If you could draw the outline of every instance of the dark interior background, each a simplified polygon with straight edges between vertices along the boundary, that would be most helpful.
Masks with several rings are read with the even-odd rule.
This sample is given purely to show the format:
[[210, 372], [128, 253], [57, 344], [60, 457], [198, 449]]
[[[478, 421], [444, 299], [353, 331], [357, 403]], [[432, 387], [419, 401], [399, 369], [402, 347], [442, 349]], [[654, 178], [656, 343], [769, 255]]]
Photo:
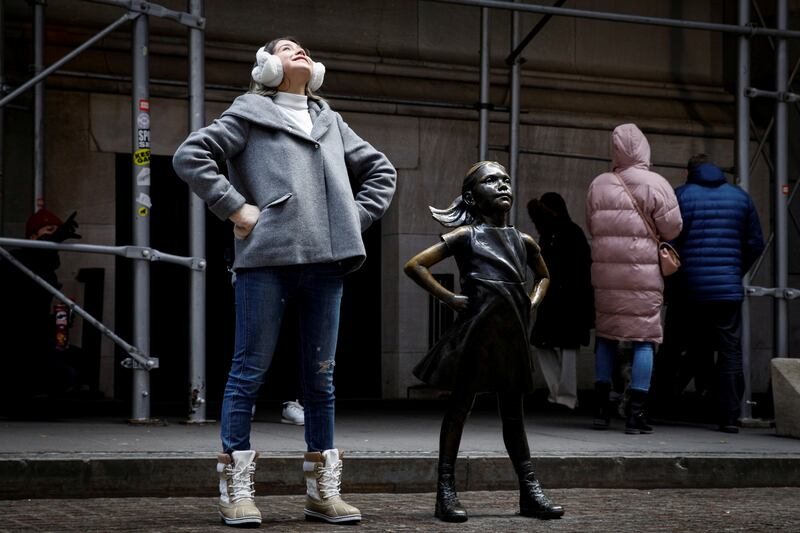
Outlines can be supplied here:
[[[381, 398], [381, 319], [380, 224], [376, 223], [364, 235], [368, 258], [364, 266], [346, 278], [343, 298], [335, 380], [337, 398]], [[188, 412], [189, 312], [189, 269], [165, 263], [151, 263], [151, 355], [160, 359], [160, 368], [151, 372], [151, 416], [184, 415]], [[206, 309], [207, 383], [207, 418], [216, 419], [232, 355], [235, 322], [233, 292], [226, 262], [226, 248], [232, 248], [233, 237], [230, 223], [221, 221], [206, 210], [207, 305]], [[188, 186], [174, 174], [169, 156], [154, 156], [151, 160], [151, 247], [167, 253], [189, 256], [188, 223]], [[283, 325], [278, 347], [260, 396], [260, 402], [271, 404], [296, 398], [300, 386], [296, 354], [296, 324], [289, 313]], [[131, 154], [118, 154], [116, 161], [116, 245], [132, 244]], [[115, 301], [116, 331], [126, 340], [132, 339], [132, 261], [118, 257], [116, 262]], [[131, 372], [117, 365], [115, 372], [115, 398], [130, 406]], [[117, 349], [117, 363], [128, 355]]]

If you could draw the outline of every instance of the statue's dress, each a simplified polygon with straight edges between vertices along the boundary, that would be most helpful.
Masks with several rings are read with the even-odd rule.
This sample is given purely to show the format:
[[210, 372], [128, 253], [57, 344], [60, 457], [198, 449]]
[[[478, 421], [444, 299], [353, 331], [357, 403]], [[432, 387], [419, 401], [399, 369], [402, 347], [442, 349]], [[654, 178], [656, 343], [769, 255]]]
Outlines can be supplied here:
[[514, 227], [494, 227], [481, 224], [463, 226], [441, 237], [455, 258], [460, 272], [461, 293], [469, 298], [468, 308], [459, 314], [456, 320], [414, 369], [414, 375], [429, 385], [448, 390], [458, 389], [479, 392], [533, 392], [533, 367], [529, 344], [528, 328], [530, 311], [530, 299], [525, 286], [527, 279], [527, 250], [521, 233]]

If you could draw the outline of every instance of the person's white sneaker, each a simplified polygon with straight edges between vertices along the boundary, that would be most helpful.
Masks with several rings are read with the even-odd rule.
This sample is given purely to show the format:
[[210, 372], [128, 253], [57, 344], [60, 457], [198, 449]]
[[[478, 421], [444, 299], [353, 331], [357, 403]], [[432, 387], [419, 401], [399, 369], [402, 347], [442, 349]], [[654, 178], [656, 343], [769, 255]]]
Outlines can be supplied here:
[[283, 403], [281, 423], [297, 425], [304, 425], [304, 407], [297, 401], [288, 401]]

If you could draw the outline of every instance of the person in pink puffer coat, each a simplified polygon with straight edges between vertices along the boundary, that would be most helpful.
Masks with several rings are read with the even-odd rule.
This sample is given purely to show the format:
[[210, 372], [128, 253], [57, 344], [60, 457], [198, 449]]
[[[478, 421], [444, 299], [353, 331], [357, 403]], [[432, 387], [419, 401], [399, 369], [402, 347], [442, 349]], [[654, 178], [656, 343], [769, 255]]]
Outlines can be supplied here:
[[588, 229], [592, 237], [592, 283], [595, 292], [596, 312], [596, 338], [595, 388], [598, 401], [598, 410], [594, 422], [594, 428], [606, 429], [610, 422], [610, 409], [608, 402], [613, 364], [619, 341], [632, 341], [634, 353], [630, 397], [627, 407], [626, 434], [652, 433], [652, 428], [646, 424], [643, 409], [651, 379], [654, 344], [662, 342], [661, 310], [663, 302], [664, 281], [659, 266], [657, 245], [620, 180], [624, 181], [649, 223], [663, 241], [678, 237], [683, 225], [677, 200], [670, 184], [660, 175], [650, 170], [650, 145], [643, 134], [635, 124], [623, 124], [614, 129], [612, 136], [612, 171], [600, 174], [590, 184], [587, 196], [586, 215]]

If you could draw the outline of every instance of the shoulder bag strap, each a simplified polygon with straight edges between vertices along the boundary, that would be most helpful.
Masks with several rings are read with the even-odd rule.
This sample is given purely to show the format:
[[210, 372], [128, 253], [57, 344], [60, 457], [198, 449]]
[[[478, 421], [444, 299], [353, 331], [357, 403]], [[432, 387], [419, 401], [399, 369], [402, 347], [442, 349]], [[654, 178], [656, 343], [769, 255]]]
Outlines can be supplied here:
[[645, 224], [650, 234], [650, 237], [654, 239], [657, 244], [661, 242], [657, 234], [650, 223], [648, 218], [645, 215], [641, 209], [638, 202], [629, 189], [621, 175], [615, 172], [614, 174], [622, 185], [628, 195], [632, 201], [635, 208]]

